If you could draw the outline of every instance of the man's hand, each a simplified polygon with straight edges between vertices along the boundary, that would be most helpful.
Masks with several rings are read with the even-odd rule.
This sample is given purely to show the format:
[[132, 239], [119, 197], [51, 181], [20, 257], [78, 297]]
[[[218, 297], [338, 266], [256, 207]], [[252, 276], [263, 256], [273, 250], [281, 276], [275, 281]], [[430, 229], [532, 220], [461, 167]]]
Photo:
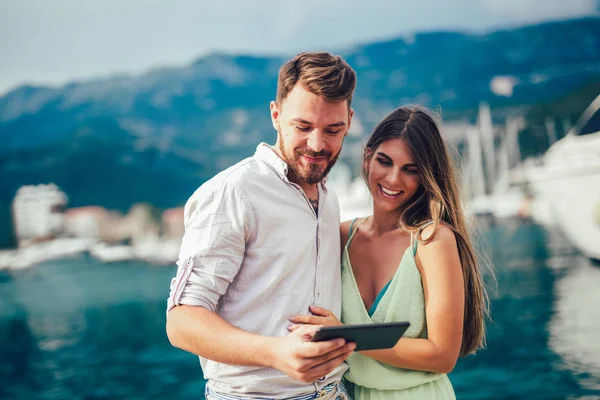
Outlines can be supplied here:
[[313, 382], [317, 379], [327, 375], [348, 358], [356, 346], [353, 342], [346, 344], [344, 340], [340, 339], [318, 342], [311, 342], [312, 337], [318, 328], [318, 326], [300, 326], [287, 336], [276, 338], [272, 351], [273, 359], [272, 366], [289, 376], [295, 379], [308, 383]]
[[303, 325], [297, 325], [300, 324], [312, 325], [327, 326], [341, 326], [343, 325], [335, 315], [329, 310], [321, 307], [315, 306], [310, 306], [310, 310], [313, 315], [299, 315], [291, 317], [289, 320], [295, 324], [288, 327], [288, 330], [293, 331], [297, 329]]

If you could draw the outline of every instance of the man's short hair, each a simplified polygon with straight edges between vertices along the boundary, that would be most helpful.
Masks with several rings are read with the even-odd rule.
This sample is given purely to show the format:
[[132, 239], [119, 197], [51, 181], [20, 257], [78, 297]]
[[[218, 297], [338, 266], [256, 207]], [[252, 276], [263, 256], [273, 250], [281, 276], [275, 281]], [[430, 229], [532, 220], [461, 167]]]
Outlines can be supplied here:
[[276, 102], [280, 104], [288, 95], [298, 82], [313, 94], [323, 97], [331, 102], [347, 101], [349, 109], [356, 86], [356, 72], [339, 56], [335, 56], [325, 52], [303, 52], [284, 64], [279, 71]]

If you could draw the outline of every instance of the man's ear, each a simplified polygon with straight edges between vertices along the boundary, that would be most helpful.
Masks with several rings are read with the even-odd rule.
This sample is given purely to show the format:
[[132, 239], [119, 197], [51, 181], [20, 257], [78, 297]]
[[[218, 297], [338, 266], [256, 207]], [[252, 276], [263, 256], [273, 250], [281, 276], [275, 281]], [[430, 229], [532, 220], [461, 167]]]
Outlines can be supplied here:
[[349, 111], [348, 125], [348, 128], [346, 132], [346, 136], [349, 133], [353, 116], [354, 115], [354, 111], [351, 107]]
[[275, 101], [271, 101], [270, 106], [270, 112], [273, 128], [278, 131], [280, 112], [279, 106]]

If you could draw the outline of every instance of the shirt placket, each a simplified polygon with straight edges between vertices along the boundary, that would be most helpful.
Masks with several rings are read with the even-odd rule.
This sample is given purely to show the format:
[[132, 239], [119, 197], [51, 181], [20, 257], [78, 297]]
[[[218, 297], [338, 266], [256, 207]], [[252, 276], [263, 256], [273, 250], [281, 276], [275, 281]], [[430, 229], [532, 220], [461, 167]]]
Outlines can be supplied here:
[[[302, 188], [300, 186], [290, 182], [290, 184], [296, 188], [301, 196], [305, 199], [307, 205], [308, 205], [316, 219], [317, 223], [316, 228], [316, 239], [315, 243], [316, 247], [316, 256], [314, 272], [313, 304], [320, 306], [322, 305], [321, 299], [322, 295], [320, 273], [321, 270], [320, 265], [321, 254], [320, 250], [321, 226], [321, 217], [323, 213], [323, 206], [325, 202], [326, 190], [322, 190], [321, 186], [317, 187], [319, 195], [318, 213], [314, 210]], [[322, 385], [326, 380], [328, 376], [324, 376], [314, 381], [315, 388], [319, 394], [317, 397], [321, 397]]]
[[[323, 211], [316, 213], [303, 189], [298, 185], [288, 181], [298, 192], [306, 202], [316, 220], [316, 236], [315, 240], [316, 252], [316, 257], [314, 271], [314, 278], [313, 297], [315, 305], [320, 305], [320, 299], [322, 294], [320, 286], [319, 272], [320, 270], [319, 266], [320, 262], [320, 230], [321, 232], [320, 224], [322, 212]], [[324, 204], [325, 190], [321, 190], [321, 186], [317, 186], [319, 201], [318, 210], [322, 210], [322, 204]]]
[[321, 217], [323, 213], [323, 207], [325, 200], [326, 192], [319, 187], [319, 203], [318, 208], [320, 211], [317, 216], [316, 248], [317, 258], [315, 268], [315, 304], [321, 306], [323, 305], [321, 300], [322, 298], [321, 259], [322, 258], [320, 245], [321, 239]]

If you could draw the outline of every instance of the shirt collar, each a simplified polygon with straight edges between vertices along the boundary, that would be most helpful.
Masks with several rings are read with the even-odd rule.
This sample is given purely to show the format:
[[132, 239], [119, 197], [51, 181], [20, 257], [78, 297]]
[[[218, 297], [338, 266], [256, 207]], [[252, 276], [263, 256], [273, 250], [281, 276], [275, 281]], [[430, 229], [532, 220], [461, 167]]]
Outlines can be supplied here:
[[[289, 182], [289, 180], [287, 176], [288, 172], [288, 166], [286, 162], [276, 153], [272, 146], [268, 145], [267, 143], [261, 142], [257, 147], [254, 157], [264, 162], [276, 171], [277, 173], [284, 181]], [[320, 183], [321, 189], [326, 189], [325, 185], [328, 179], [328, 176], [325, 176]]]

